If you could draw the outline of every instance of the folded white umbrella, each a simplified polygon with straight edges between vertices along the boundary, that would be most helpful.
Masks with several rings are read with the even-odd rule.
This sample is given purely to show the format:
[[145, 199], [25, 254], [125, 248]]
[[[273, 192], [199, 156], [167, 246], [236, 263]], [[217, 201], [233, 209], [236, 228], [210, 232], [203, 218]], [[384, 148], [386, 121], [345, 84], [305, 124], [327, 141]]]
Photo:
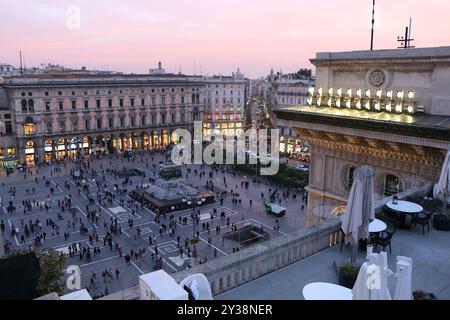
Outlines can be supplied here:
[[450, 149], [449, 149], [445, 158], [443, 166], [441, 172], [440, 178], [434, 189], [435, 189], [434, 196], [439, 198], [440, 199], [444, 202], [444, 208], [446, 207], [448, 195], [449, 195], [450, 187]]
[[341, 217], [341, 228], [345, 235], [345, 243], [353, 246], [352, 262], [355, 260], [357, 246], [360, 239], [368, 239], [368, 226], [375, 218], [373, 185], [374, 169], [370, 166], [362, 166], [354, 172], [356, 176], [349, 195], [346, 211]]

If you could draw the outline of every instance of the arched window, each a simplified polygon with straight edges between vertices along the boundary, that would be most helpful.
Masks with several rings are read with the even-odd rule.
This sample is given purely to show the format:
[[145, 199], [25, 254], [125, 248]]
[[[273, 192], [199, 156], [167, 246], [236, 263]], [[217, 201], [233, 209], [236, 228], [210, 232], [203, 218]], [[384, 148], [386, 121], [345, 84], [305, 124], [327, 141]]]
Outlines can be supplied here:
[[22, 113], [23, 112], [27, 112], [28, 108], [27, 110], [27, 101], [25, 100], [21, 100]]
[[385, 175], [383, 193], [385, 196], [389, 196], [403, 192], [403, 185], [400, 180], [397, 176], [390, 174]]
[[197, 107], [196, 106], [193, 110], [193, 121], [199, 121], [199, 111]]
[[355, 166], [351, 165], [345, 167], [343, 173], [343, 183], [347, 190], [350, 190], [353, 184], [354, 180], [355, 170], [357, 169]]
[[28, 111], [29, 111], [33, 112], [34, 110], [34, 101], [31, 99], [29, 99], [28, 102]]

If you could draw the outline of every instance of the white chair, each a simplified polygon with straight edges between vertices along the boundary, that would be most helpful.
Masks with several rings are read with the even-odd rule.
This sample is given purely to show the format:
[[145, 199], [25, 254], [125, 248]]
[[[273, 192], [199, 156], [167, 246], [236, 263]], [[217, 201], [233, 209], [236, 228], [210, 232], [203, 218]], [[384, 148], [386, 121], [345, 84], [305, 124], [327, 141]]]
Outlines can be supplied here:
[[198, 285], [199, 296], [197, 300], [213, 300], [211, 288], [209, 283], [205, 275], [203, 274], [194, 274], [189, 276], [182, 280], [179, 284], [182, 288], [186, 285], [187, 287], [191, 288], [191, 286], [194, 279]]

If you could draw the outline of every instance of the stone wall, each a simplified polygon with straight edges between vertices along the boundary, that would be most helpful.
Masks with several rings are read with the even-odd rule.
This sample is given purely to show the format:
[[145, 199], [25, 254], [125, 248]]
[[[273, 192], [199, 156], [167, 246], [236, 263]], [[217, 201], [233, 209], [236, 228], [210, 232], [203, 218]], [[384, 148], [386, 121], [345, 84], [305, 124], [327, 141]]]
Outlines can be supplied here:
[[330, 219], [317, 225], [298, 231], [294, 233], [253, 246], [238, 253], [216, 259], [202, 265], [197, 265], [190, 269], [179, 272], [172, 275], [178, 283], [189, 275], [197, 273], [203, 273], [208, 279], [210, 283], [213, 295], [216, 295], [258, 278], [264, 275], [277, 270], [336, 244], [340, 241], [340, 222], [336, 219]]
[[[337, 219], [330, 219], [321, 223], [285, 236], [270, 240], [260, 244], [252, 246], [237, 253], [222, 257], [177, 273], [171, 274], [178, 283], [188, 276], [197, 273], [203, 273], [208, 279], [214, 296], [231, 289], [258, 278], [273, 271], [277, 270], [339, 243], [341, 239], [340, 226], [340, 221]], [[102, 300], [135, 300], [139, 299], [139, 287], [135, 286], [102, 298]]]

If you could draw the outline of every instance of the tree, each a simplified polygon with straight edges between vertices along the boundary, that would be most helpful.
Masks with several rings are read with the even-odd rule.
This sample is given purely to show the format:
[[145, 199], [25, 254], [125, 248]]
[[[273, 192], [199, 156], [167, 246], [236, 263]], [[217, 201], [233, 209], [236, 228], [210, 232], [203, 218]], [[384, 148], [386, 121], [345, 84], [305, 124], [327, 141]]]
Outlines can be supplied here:
[[39, 257], [39, 261], [41, 270], [41, 275], [39, 279], [37, 290], [40, 295], [44, 295], [55, 292], [59, 294], [62, 294], [64, 290], [64, 286], [60, 279], [64, 275], [65, 265], [65, 257], [63, 253], [59, 253], [52, 249], [41, 253]]
[[312, 71], [313, 70], [304, 68], [297, 71], [296, 76], [297, 79], [310, 79], [312, 76]]

